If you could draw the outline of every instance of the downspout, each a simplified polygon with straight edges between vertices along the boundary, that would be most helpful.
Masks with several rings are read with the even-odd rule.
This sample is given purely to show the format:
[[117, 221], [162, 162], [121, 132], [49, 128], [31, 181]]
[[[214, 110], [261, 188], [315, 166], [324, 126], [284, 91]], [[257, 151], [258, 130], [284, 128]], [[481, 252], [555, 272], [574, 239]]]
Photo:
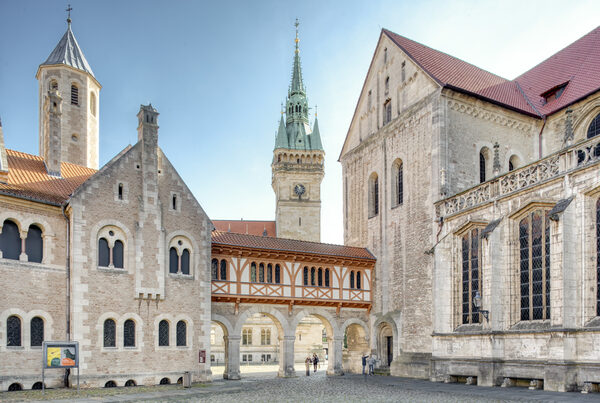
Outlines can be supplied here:
[[[66, 291], [66, 340], [70, 342], [71, 317], [70, 302], [71, 298], [70, 281], [70, 247], [71, 249], [70, 240], [70, 221], [66, 214], [66, 204], [62, 204], [62, 214], [65, 219], [66, 223]], [[70, 369], [66, 368], [64, 376], [64, 383], [65, 387], [69, 388], [69, 381]]]

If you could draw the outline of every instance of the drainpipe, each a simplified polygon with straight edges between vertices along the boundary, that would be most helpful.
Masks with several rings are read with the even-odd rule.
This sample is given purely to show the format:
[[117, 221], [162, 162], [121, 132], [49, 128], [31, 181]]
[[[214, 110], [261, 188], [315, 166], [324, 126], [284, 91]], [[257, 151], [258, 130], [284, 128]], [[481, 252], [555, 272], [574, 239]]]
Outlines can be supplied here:
[[[62, 206], [62, 214], [65, 219], [66, 223], [66, 340], [70, 341], [71, 318], [70, 305], [70, 301], [71, 297], [70, 292], [70, 228], [70, 221], [66, 214], [65, 205], [64, 203]], [[66, 368], [64, 376], [64, 386], [68, 388], [69, 386], [69, 381], [70, 369]]]
[[542, 157], [542, 132], [543, 132], [547, 119], [545, 114], [543, 117], [543, 123], [540, 131], [539, 134], [538, 140], [539, 144], [539, 149], [538, 151], [539, 155], [539, 159], [543, 158]]

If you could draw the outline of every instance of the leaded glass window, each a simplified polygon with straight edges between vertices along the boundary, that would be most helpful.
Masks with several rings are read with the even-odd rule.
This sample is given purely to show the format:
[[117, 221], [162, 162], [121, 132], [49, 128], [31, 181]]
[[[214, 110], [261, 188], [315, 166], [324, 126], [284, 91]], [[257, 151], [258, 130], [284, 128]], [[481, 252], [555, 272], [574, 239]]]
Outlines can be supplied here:
[[598, 114], [593, 120], [588, 128], [587, 137], [588, 139], [596, 136], [600, 134], [600, 114]]
[[44, 338], [44, 322], [42, 318], [38, 317], [33, 317], [30, 322], [30, 346], [42, 346]]
[[103, 331], [104, 347], [116, 347], [116, 327], [114, 319], [108, 319], [104, 321]]
[[185, 275], [189, 275], [190, 273], [190, 253], [188, 249], [184, 249], [181, 256], [181, 273]]
[[480, 323], [480, 315], [474, 308], [473, 300], [477, 292], [481, 293], [480, 256], [481, 247], [480, 249], [479, 229], [476, 228], [471, 230], [462, 237], [462, 311], [462, 324], [476, 323]]
[[521, 320], [544, 320], [550, 318], [550, 226], [547, 211], [537, 210], [528, 215], [519, 222], [520, 270]]
[[123, 331], [124, 339], [123, 337], [124, 343], [124, 347], [135, 347], [135, 323], [133, 320], [129, 319], [125, 321]]
[[398, 165], [397, 164], [396, 177], [397, 190], [396, 195], [397, 199], [396, 201], [398, 205], [402, 204], [403, 202], [403, 163], [400, 161]]
[[220, 262], [220, 280], [226, 281], [227, 279], [227, 261], [224, 259], [223, 258]]
[[28, 230], [26, 241], [26, 253], [28, 257], [28, 261], [31, 262], [41, 263], [43, 255], [43, 246], [42, 231], [39, 227], [35, 225], [31, 225]]
[[8, 317], [6, 322], [7, 328], [7, 346], [10, 347], [17, 346], [21, 346], [21, 319], [18, 317], [13, 315]]
[[187, 344], [187, 326], [185, 321], [181, 320], [177, 322], [176, 331], [176, 340], [177, 346], [186, 346]]
[[600, 316], [600, 199], [597, 200], [596, 207], [596, 261], [597, 283], [597, 316]]
[[169, 346], [169, 322], [166, 320], [161, 320], [159, 324], [159, 346]]
[[14, 222], [9, 220], [5, 220], [3, 224], [2, 231], [0, 234], [0, 249], [2, 252], [2, 258], [9, 259], [18, 260], [21, 253], [21, 239], [18, 226]]
[[177, 250], [175, 247], [171, 247], [169, 251], [169, 272], [172, 273], [177, 273], [178, 271], [178, 265], [179, 259], [178, 255]]
[[212, 280], [218, 280], [218, 260], [216, 259], [212, 259], [211, 264], [211, 276]]

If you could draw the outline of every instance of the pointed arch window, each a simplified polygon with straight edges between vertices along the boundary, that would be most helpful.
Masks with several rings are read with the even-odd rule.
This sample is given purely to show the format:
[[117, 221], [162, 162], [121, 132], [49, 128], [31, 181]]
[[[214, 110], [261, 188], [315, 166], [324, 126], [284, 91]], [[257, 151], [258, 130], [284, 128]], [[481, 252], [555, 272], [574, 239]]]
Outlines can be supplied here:
[[271, 343], [271, 331], [272, 330], [263, 328], [262, 330], [261, 328], [261, 345], [270, 345]]
[[158, 342], [159, 346], [169, 346], [169, 322], [166, 320], [161, 320], [159, 324], [159, 329]]
[[44, 339], [44, 321], [41, 317], [35, 316], [37, 317], [32, 318], [30, 322], [30, 346], [42, 346]]
[[356, 273], [356, 288], [358, 289], [362, 289], [362, 278], [361, 273], [362, 272], [358, 271]]
[[6, 326], [7, 332], [7, 347], [14, 347], [21, 346], [21, 320], [18, 316], [12, 315], [7, 318]]
[[403, 204], [403, 163], [401, 159], [397, 159], [392, 166], [392, 183], [393, 195], [392, 206], [397, 206]]
[[103, 337], [104, 347], [116, 347], [116, 325], [114, 319], [108, 319], [104, 321], [103, 328]]
[[5, 220], [2, 227], [2, 231], [0, 234], [0, 249], [2, 252], [2, 258], [8, 259], [19, 260], [22, 248], [22, 243], [19, 229], [16, 223], [10, 220]]
[[592, 121], [588, 127], [587, 136], [588, 139], [591, 138], [598, 136], [600, 133], [600, 114], [598, 114]]
[[483, 151], [481, 151], [479, 155], [479, 177], [480, 183], [482, 183], [486, 181], [486, 156], [485, 156]]
[[319, 287], [322, 287], [323, 285], [323, 270], [324, 269], [320, 268], [318, 270], [318, 281], [317, 283]]
[[386, 77], [385, 82], [385, 94], [386, 96], [389, 92], [389, 85], [390, 77], [388, 77], [390, 76]]
[[474, 297], [478, 291], [481, 295], [480, 254], [481, 249], [480, 246], [479, 229], [475, 228], [467, 232], [462, 238], [462, 306], [461, 314], [462, 316], [462, 324], [479, 323], [480, 319], [479, 313], [474, 310]]
[[176, 342], [177, 346], [186, 346], [187, 344], [187, 325], [185, 321], [181, 320], [177, 322], [176, 329]]
[[248, 328], [244, 328], [242, 332], [242, 345], [248, 346], [246, 345], [252, 345], [252, 329]]
[[267, 283], [272, 283], [273, 281], [273, 269], [272, 264], [268, 263], [267, 266], [266, 279]]
[[220, 280], [225, 281], [227, 280], [227, 261], [224, 259], [223, 258], [220, 262]]

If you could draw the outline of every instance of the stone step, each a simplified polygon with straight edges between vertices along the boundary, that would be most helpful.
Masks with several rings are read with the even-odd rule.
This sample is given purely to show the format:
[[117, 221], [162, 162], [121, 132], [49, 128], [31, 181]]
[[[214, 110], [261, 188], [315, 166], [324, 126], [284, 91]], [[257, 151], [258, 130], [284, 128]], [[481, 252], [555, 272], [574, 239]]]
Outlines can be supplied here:
[[390, 376], [390, 369], [388, 368], [378, 368], [373, 370], [375, 375], [384, 376]]

